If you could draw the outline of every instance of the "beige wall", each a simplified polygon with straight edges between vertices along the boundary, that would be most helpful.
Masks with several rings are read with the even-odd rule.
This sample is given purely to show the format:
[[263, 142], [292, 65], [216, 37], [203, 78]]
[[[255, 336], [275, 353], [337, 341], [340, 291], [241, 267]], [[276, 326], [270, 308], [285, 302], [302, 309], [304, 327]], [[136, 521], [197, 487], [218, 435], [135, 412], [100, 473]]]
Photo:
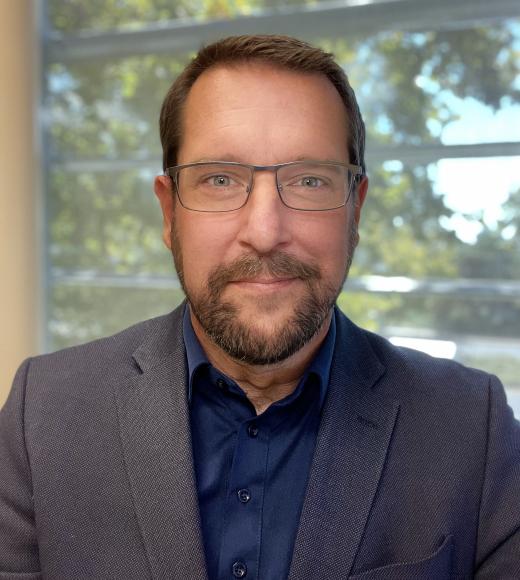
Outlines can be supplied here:
[[36, 186], [38, 178], [38, 171], [34, 153], [33, 120], [35, 77], [34, 67], [36, 39], [31, 0], [0, 0], [0, 240], [0, 262], [1, 272], [0, 297], [1, 311], [0, 342], [0, 407], [7, 396], [14, 372], [24, 357], [35, 353], [38, 347], [38, 266], [40, 251], [41, 237], [38, 232], [38, 219]]

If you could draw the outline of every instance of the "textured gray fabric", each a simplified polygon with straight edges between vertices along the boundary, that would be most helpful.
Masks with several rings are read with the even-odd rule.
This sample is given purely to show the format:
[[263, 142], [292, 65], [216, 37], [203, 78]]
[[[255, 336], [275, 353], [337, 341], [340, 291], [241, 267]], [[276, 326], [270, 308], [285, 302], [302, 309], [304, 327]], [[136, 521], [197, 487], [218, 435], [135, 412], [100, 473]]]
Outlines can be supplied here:
[[[295, 545], [290, 580], [314, 580], [351, 577], [361, 580], [476, 578], [481, 580], [520, 578], [520, 427], [506, 403], [503, 388], [495, 377], [409, 350], [396, 348], [383, 339], [357, 328], [338, 312], [336, 345], [329, 387]], [[26, 361], [19, 370], [8, 401], [0, 413], [0, 580], [81, 580], [204, 579], [206, 574], [193, 469], [186, 392], [185, 355], [181, 330], [181, 308], [170, 315], [148, 321], [109, 338]]]

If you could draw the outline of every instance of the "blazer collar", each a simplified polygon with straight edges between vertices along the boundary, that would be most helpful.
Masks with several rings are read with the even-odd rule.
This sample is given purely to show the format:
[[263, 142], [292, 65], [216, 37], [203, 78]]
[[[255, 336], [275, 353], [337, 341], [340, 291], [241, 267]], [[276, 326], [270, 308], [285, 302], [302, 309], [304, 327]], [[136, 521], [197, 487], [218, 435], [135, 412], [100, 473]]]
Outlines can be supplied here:
[[337, 335], [336, 346], [332, 364], [328, 396], [324, 408], [294, 548], [289, 580], [335, 577], [340, 569], [342, 577], [348, 577], [361, 541], [383, 469], [399, 407], [398, 403], [375, 387], [386, 370], [371, 347], [365, 332], [356, 327], [336, 309]]
[[141, 372], [116, 386], [116, 398], [123, 453], [137, 516], [150, 565], [152, 578], [157, 580], [167, 578], [181, 578], [189, 580], [203, 580], [207, 577], [193, 464], [189, 418], [186, 394], [186, 371], [185, 354], [182, 336], [182, 305], [170, 315], [149, 323], [149, 331], [145, 341], [132, 355]]

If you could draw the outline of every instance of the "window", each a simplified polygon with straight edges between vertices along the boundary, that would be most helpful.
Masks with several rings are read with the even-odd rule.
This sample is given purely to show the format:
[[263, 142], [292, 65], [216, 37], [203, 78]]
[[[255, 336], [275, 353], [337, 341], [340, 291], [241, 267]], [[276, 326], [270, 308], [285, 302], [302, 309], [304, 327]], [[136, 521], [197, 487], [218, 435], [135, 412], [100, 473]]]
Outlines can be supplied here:
[[360, 230], [361, 243], [339, 304], [356, 322], [394, 340], [498, 373], [509, 389], [513, 403], [520, 392], [520, 112], [520, 23], [511, 2], [442, 1], [293, 2], [280, 6], [270, 0], [206, 0], [202, 2], [151, 0], [104, 1], [46, 0], [42, 38], [45, 58], [42, 127], [44, 133], [47, 230], [47, 349], [54, 349], [112, 333], [134, 322], [166, 312], [183, 299], [160, 235], [161, 215], [152, 191], [152, 179], [162, 168], [157, 126], [158, 112], [168, 86], [200, 44], [228, 34], [258, 32], [294, 34], [333, 51], [349, 75], [367, 124], [367, 166], [371, 184]]

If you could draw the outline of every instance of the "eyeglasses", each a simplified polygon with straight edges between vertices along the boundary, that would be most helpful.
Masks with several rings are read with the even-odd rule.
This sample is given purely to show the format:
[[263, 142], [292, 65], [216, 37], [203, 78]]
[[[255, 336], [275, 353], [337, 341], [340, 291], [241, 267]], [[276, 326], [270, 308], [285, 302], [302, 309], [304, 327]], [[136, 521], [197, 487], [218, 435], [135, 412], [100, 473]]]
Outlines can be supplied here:
[[255, 171], [274, 171], [277, 191], [282, 202], [289, 208], [306, 211], [323, 211], [336, 209], [345, 205], [355, 184], [362, 177], [362, 167], [354, 165], [336, 162], [316, 161], [298, 161], [266, 166], [251, 165], [233, 162], [211, 161], [192, 163], [170, 167], [165, 170], [165, 175], [170, 176], [175, 185], [177, 195], [182, 206], [193, 211], [210, 212], [224, 212], [237, 210], [245, 205], [253, 189]]

